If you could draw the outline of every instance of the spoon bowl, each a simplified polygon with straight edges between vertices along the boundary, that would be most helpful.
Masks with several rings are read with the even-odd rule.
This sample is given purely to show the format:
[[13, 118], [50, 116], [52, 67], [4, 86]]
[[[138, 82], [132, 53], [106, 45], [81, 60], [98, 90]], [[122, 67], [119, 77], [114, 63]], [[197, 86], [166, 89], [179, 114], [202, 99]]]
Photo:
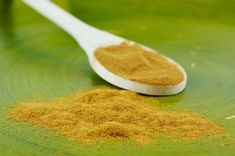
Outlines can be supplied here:
[[[165, 85], [156, 85], [141, 83], [134, 81], [126, 79], [115, 74], [106, 69], [96, 58], [94, 54], [95, 50], [100, 47], [104, 47], [112, 45], [118, 45], [124, 42], [131, 44], [136, 44], [134, 42], [101, 30], [91, 26], [87, 24], [75, 17], [56, 5], [52, 2], [48, 0], [22, 0], [23, 2], [31, 7], [42, 15], [47, 18], [60, 27], [72, 36], [83, 49], [86, 53], [88, 57], [90, 65], [95, 72], [102, 78], [106, 81], [118, 87], [132, 91], [148, 95], [171, 95], [176, 94], [184, 90], [186, 85], [187, 77], [185, 70], [178, 64], [173, 60], [165, 56], [164, 57], [170, 62], [176, 65], [181, 72], [182, 72], [184, 77], [183, 81], [176, 85], [167, 86]], [[142, 45], [141, 46], [145, 49], [155, 51], [150, 48]]]

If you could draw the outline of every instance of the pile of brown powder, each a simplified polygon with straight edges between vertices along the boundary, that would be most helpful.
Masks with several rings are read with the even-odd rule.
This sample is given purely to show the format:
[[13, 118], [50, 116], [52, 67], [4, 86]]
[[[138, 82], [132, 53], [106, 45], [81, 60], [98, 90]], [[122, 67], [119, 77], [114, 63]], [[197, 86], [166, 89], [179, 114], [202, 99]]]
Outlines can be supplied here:
[[121, 90], [106, 88], [101, 88], [90, 91], [76, 94], [75, 95], [59, 99], [53, 102], [40, 102], [24, 103], [17, 106], [10, 114], [10, 119], [29, 121], [34, 124], [67, 136], [83, 143], [91, 143], [96, 140], [118, 140], [127, 139], [132, 140], [139, 144], [143, 144], [150, 143], [155, 136], [161, 135], [165, 135], [176, 138], [192, 139], [196, 139], [203, 136], [211, 136], [219, 134], [223, 131], [221, 127], [201, 116], [189, 113], [181, 112], [168, 112], [159, 110], [150, 106], [151, 102], [144, 97], [132, 92]]
[[100, 63], [108, 70], [124, 78], [135, 81], [148, 84], [163, 85], [175, 85], [181, 83], [184, 79], [183, 73], [179, 69], [176, 65], [170, 62], [164, 57], [161, 54], [143, 49], [140, 45], [131, 45], [127, 43], [123, 43], [121, 44], [98, 48], [95, 52], [95, 56]]

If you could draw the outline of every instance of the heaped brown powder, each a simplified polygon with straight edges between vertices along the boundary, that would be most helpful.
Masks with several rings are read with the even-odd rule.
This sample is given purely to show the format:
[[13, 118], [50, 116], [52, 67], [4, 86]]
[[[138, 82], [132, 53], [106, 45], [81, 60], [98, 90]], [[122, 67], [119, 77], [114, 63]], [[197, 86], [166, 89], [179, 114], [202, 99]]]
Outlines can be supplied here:
[[120, 140], [127, 139], [132, 140], [139, 144], [145, 144], [150, 143], [153, 138], [160, 135], [165, 135], [176, 138], [195, 139], [205, 136], [211, 136], [219, 134], [222, 132], [222, 128], [216, 124], [201, 116], [189, 113], [181, 112], [172, 112], [162, 111], [156, 108], [150, 106], [151, 102], [144, 97], [129, 91], [106, 88], [101, 88], [90, 91], [76, 94], [75, 95], [59, 99], [53, 102], [38, 102], [24, 103], [17, 106], [10, 114], [10, 118], [18, 120], [30, 121], [34, 124], [67, 136], [71, 138], [86, 144], [91, 143], [96, 140]]
[[105, 47], [99, 47], [95, 52], [95, 56], [98, 61], [108, 70], [124, 78], [135, 81], [148, 84], [161, 85], [168, 85], [166, 86], [175, 85], [180, 83], [185, 79], [183, 74], [176, 65], [170, 62], [164, 57], [160, 54], [152, 51], [145, 50], [140, 46], [135, 44], [131, 45], [127, 43], [123, 43], [119, 45], [113, 45]]

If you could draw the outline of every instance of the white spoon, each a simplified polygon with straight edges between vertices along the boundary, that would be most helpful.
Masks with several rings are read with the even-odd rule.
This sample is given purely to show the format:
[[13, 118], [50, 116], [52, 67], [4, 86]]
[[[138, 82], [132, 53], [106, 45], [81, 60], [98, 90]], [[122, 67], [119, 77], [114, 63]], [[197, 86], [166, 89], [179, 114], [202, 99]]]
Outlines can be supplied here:
[[[184, 80], [180, 83], [176, 85], [168, 86], [155, 85], [145, 84], [129, 80], [121, 77], [109, 71], [101, 65], [95, 57], [94, 52], [97, 48], [105, 46], [113, 45], [117, 45], [123, 42], [135, 43], [134, 42], [112, 34], [98, 29], [91, 26], [83, 22], [48, 0], [21, 0], [25, 3], [50, 20], [71, 35], [84, 50], [88, 56], [89, 62], [93, 70], [102, 78], [108, 82], [114, 85], [125, 89], [144, 94], [151, 95], [171, 95], [176, 94], [180, 92], [184, 89], [186, 85], [187, 77], [186, 73], [183, 68], [170, 58], [165, 57], [173, 63], [177, 65], [182, 72], [184, 76]], [[148, 47], [143, 46], [144, 49]]]

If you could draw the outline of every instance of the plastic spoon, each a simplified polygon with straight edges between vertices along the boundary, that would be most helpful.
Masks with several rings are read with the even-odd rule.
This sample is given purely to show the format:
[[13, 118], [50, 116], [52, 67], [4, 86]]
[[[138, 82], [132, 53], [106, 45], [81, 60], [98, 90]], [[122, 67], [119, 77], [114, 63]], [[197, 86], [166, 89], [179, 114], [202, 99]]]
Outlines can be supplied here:
[[[89, 62], [93, 70], [102, 78], [108, 82], [118, 87], [122, 88], [136, 92], [149, 95], [171, 95], [176, 94], [180, 92], [184, 89], [186, 85], [187, 77], [186, 73], [182, 67], [170, 58], [165, 57], [173, 63], [177, 65], [184, 75], [184, 80], [180, 83], [176, 85], [169, 86], [155, 85], [145, 84], [129, 80], [121, 77], [109, 71], [99, 63], [96, 59], [94, 55], [94, 51], [98, 48], [104, 46], [113, 45], [117, 45], [123, 42], [135, 43], [134, 42], [112, 34], [98, 29], [91, 26], [83, 22], [50, 1], [48, 0], [21, 0], [25, 3], [60, 27], [72, 36], [77, 42], [84, 50], [88, 56]], [[143, 48], [150, 48], [143, 46]]]

